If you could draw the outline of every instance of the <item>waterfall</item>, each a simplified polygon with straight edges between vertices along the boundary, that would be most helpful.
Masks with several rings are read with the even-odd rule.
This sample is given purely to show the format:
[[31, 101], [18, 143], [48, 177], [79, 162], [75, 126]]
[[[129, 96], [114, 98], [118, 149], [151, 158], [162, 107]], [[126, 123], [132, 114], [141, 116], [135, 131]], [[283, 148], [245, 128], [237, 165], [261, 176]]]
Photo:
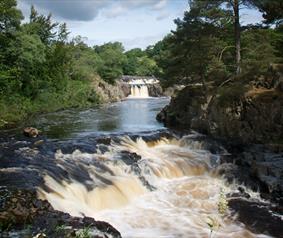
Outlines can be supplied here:
[[147, 85], [131, 85], [131, 93], [129, 97], [134, 98], [145, 98], [149, 97], [149, 94]]

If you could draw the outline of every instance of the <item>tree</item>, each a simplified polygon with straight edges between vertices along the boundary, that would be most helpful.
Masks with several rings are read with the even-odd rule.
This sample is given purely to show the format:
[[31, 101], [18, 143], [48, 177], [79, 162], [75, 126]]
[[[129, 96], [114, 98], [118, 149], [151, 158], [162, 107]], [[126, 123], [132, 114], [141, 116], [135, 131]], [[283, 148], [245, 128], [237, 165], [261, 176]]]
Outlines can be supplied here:
[[130, 50], [125, 53], [126, 59], [127, 57], [126, 62], [123, 68], [123, 71], [125, 75], [138, 75], [137, 70], [137, 69], [139, 65], [139, 58], [142, 57], [146, 56], [146, 53], [144, 52], [139, 48], [135, 48]]
[[144, 51], [139, 48], [135, 48], [135, 49], [130, 50], [125, 53], [127, 60], [123, 68], [124, 74], [129, 75], [134, 75], [149, 76], [154, 75], [158, 73], [158, 67], [155, 60], [153, 58], [153, 53], [150, 57], [149, 53], [149, 50]]
[[71, 51], [72, 58], [71, 61], [71, 78], [75, 80], [77, 80], [88, 81], [93, 80], [93, 76], [97, 74], [98, 70], [102, 67], [103, 62], [100, 56], [95, 51], [95, 50], [90, 47], [79, 41], [76, 42], [79, 44], [71, 44], [69, 51]]
[[263, 16], [265, 20], [264, 22], [267, 24], [276, 24], [279, 26], [283, 21], [283, 1], [279, 0], [254, 0], [253, 3], [263, 14]]
[[59, 25], [59, 29], [57, 35], [58, 35], [57, 37], [57, 41], [61, 42], [62, 43], [66, 43], [67, 40], [70, 33], [67, 28], [67, 27], [66, 23], [63, 23]]
[[214, 59], [218, 58], [219, 54], [228, 44], [223, 40], [229, 38], [232, 21], [231, 23], [231, 11], [219, 8], [217, 3], [210, 1], [196, 1], [191, 3], [190, 9], [191, 10], [185, 13], [183, 20], [178, 19], [174, 21], [177, 26], [176, 31], [173, 31], [173, 35], [169, 38], [168, 43], [170, 52], [166, 64], [163, 68], [167, 82], [179, 82], [184, 83], [201, 81], [203, 85], [204, 89], [206, 89], [206, 85], [205, 81], [207, 77], [208, 70], [212, 67], [211, 62], [215, 61]]
[[57, 34], [58, 33], [54, 30], [58, 27], [58, 23], [53, 23], [52, 20], [52, 16], [50, 13], [48, 16], [40, 15], [35, 9], [33, 5], [31, 8], [30, 19], [30, 21], [26, 28], [29, 34], [38, 34], [42, 42], [46, 45], [51, 45]]
[[155, 72], [153, 74], [161, 79], [165, 78], [164, 69], [168, 68], [167, 67], [167, 63], [170, 57], [170, 44], [171, 38], [174, 36], [171, 34], [166, 35], [161, 41], [158, 41], [155, 45], [149, 46], [146, 48], [146, 52], [149, 58], [153, 59], [156, 63], [157, 66]]
[[12, 33], [19, 29], [20, 25], [20, 23], [23, 18], [21, 11], [16, 8], [17, 4], [16, 0], [1, 0], [0, 5], [0, 32], [1, 34], [6, 33]]
[[126, 61], [126, 57], [123, 52], [124, 52], [124, 48], [120, 42], [116, 42], [112, 43], [107, 43], [101, 46], [96, 46], [94, 47], [95, 51], [100, 56], [102, 61], [102, 65], [98, 70], [98, 72], [103, 79], [110, 83], [115, 83], [115, 79], [116, 79], [120, 78], [123, 73], [123, 66], [125, 65]]
[[244, 73], [248, 73], [250, 75], [255, 76], [260, 75], [265, 73], [272, 62], [275, 63], [280, 59], [276, 55], [276, 50], [273, 44], [274, 44], [275, 31], [271, 29], [250, 29], [242, 32], [242, 41], [243, 49], [242, 47], [243, 64], [242, 68], [243, 68]]
[[40, 81], [41, 77], [40, 77], [42, 70], [43, 64], [46, 60], [45, 55], [45, 47], [38, 35], [28, 35], [24, 33], [18, 33], [16, 39], [10, 43], [8, 50], [9, 54], [13, 60], [14, 66], [17, 70], [14, 75], [15, 80], [19, 82], [20, 87], [20, 91], [26, 96], [30, 97], [35, 97], [38, 92], [40, 85]]
[[8, 45], [10, 41], [14, 39], [15, 35], [15, 33], [19, 30], [20, 26], [20, 23], [23, 18], [23, 17], [20, 11], [16, 8], [17, 4], [16, 0], [1, 0], [0, 3], [0, 63], [2, 62], [3, 64], [7, 63], [9, 57], [5, 54]]

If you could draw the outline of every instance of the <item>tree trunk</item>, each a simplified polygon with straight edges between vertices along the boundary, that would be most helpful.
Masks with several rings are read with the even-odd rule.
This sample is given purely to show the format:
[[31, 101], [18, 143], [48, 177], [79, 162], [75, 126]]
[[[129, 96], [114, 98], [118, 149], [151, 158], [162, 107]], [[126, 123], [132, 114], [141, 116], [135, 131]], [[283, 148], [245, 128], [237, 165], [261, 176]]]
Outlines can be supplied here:
[[240, 66], [241, 60], [241, 29], [240, 25], [239, 8], [239, 0], [234, 0], [234, 6], [233, 4], [234, 14], [234, 26], [235, 40], [236, 58], [236, 64], [237, 68], [236, 70], [236, 74], [240, 74], [241, 72], [241, 64]]

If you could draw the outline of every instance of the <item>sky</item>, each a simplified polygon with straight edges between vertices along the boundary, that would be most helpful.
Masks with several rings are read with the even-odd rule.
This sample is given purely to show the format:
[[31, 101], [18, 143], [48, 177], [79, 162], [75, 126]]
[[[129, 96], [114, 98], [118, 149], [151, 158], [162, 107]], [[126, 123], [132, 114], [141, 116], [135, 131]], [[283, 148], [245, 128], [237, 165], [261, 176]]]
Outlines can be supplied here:
[[[118, 41], [122, 42], [126, 50], [139, 47], [144, 49], [149, 45], [153, 44], [160, 40], [171, 31], [175, 29], [174, 19], [178, 18], [182, 18], [184, 11], [188, 10], [188, 0], [18, 0], [18, 6], [22, 11], [26, 20], [28, 19], [31, 5], [35, 6], [39, 13], [47, 14], [51, 12], [54, 20], [61, 23], [66, 22], [69, 30], [71, 31], [70, 38], [79, 35], [85, 38], [86, 43], [90, 45], [99, 45], [108, 42]], [[245, 24], [257, 22], [261, 20], [261, 14], [254, 10], [243, 10], [241, 14], [242, 23]]]

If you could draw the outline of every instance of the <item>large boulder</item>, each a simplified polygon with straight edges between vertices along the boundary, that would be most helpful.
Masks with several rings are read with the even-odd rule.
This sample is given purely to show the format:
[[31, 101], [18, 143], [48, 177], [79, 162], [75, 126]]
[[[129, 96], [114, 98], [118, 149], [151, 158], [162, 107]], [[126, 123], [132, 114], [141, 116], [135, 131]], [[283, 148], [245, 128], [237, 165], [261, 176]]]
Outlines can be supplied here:
[[[192, 125], [196, 123], [196, 121], [201, 121], [204, 114], [203, 106], [205, 105], [207, 101], [204, 93], [201, 86], [197, 85], [191, 85], [186, 87], [178, 93], [176, 97], [172, 97], [170, 104], [164, 108], [162, 110], [157, 116], [157, 120], [164, 123], [167, 127], [181, 127], [183, 128], [192, 129]], [[199, 132], [207, 129], [205, 128], [198, 128]]]
[[147, 85], [149, 94], [150, 97], [158, 97], [163, 96], [163, 92], [162, 87], [158, 84], [149, 84]]
[[125, 99], [131, 92], [129, 85], [125, 83], [120, 80], [116, 80], [115, 84], [109, 84], [98, 77], [93, 81], [92, 86], [98, 95], [101, 102], [104, 103], [108, 103], [120, 101]]
[[212, 104], [206, 118], [208, 125], [208, 133], [217, 137], [223, 137], [241, 141], [245, 143], [282, 143], [283, 139], [283, 94], [273, 89], [257, 89], [253, 88], [247, 92], [243, 98], [237, 101], [233, 101], [223, 104], [217, 97]]
[[52, 237], [56, 238], [67, 237], [83, 237], [79, 234], [88, 234], [84, 237], [101, 238], [113, 237], [116, 238], [121, 238], [120, 233], [108, 223], [94, 220], [93, 218], [83, 217], [85, 218], [73, 217], [68, 214], [54, 210], [49, 203], [49, 202], [38, 199], [35, 191], [29, 190], [9, 190], [2, 187], [0, 191], [1, 198], [0, 203], [0, 231], [1, 237], [12, 237]]
[[281, 89], [282, 85], [282, 73], [270, 70], [265, 77], [263, 76], [254, 81], [245, 79], [244, 80], [234, 79], [228, 84], [222, 87], [217, 87], [207, 90], [205, 94], [202, 86], [192, 85], [187, 86], [176, 95], [176, 97], [172, 97], [170, 104], [161, 111], [157, 116], [157, 120], [164, 122], [165, 125], [171, 127], [179, 127], [191, 129], [217, 137], [240, 141], [246, 143], [261, 143], [282, 144], [283, 140], [283, 94]]

